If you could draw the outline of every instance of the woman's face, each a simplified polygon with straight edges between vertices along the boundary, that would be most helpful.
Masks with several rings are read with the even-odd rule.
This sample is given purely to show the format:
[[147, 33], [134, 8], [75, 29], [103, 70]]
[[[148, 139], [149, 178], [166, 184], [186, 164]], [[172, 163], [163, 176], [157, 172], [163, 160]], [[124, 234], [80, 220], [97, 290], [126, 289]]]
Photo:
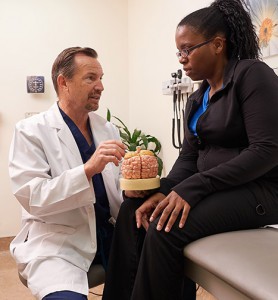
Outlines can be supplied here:
[[[181, 56], [179, 59], [179, 61], [183, 66], [186, 76], [190, 77], [194, 81], [198, 80], [211, 79], [215, 73], [216, 63], [218, 59], [214, 49], [213, 39], [211, 41], [200, 46], [191, 51], [189, 51], [189, 55], [185, 57]], [[176, 31], [176, 37], [175, 35], [177, 49], [184, 55], [183, 49], [190, 49], [190, 48], [202, 43], [206, 42], [207, 40], [204, 36], [195, 32], [192, 27], [186, 25], [178, 27]]]

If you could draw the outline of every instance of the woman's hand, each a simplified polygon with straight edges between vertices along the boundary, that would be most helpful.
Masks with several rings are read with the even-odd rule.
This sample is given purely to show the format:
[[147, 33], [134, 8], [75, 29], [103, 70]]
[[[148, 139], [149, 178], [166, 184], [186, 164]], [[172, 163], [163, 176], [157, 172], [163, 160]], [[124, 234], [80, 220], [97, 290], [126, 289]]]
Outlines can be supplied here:
[[161, 230], [163, 227], [168, 218], [169, 218], [164, 231], [168, 232], [170, 231], [173, 225], [180, 213], [182, 211], [182, 215], [179, 224], [179, 228], [183, 227], [186, 221], [188, 214], [190, 210], [190, 205], [175, 192], [173, 190], [168, 196], [161, 201], [159, 203], [154, 210], [150, 218], [150, 222], [151, 222], [161, 213], [162, 213], [158, 222], [157, 226], [157, 230]]
[[150, 191], [146, 190], [140, 190], [136, 191], [132, 190], [125, 190], [124, 193], [126, 197], [131, 198], [143, 198], [149, 195], [150, 193]]
[[141, 228], [141, 224], [146, 230], [148, 230], [149, 224], [149, 218], [151, 214], [157, 206], [159, 202], [163, 200], [165, 197], [165, 195], [161, 193], [156, 193], [149, 198], [135, 211], [137, 228]]

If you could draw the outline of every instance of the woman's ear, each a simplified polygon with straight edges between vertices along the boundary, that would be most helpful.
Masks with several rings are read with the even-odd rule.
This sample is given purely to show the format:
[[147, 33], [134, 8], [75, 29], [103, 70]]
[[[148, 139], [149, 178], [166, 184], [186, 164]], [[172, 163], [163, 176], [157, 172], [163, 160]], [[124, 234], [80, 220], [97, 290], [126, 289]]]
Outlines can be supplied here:
[[214, 41], [213, 41], [215, 48], [216, 53], [215, 51], [215, 53], [218, 54], [222, 52], [225, 46], [225, 43], [226, 39], [222, 37], [215, 37]]

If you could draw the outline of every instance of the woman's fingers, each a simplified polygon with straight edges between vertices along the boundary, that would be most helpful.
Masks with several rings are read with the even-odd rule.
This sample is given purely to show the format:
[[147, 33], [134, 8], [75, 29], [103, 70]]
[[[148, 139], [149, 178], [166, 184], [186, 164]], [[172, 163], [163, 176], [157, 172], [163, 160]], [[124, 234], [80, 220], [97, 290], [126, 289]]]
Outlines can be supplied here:
[[147, 219], [148, 213], [151, 211], [152, 207], [152, 199], [150, 199], [146, 201], [136, 210], [135, 215], [137, 227], [138, 228], [142, 227], [140, 226], [143, 225], [145, 227], [144, 225], [146, 225], [145, 219]]
[[142, 217], [142, 225], [145, 229], [147, 232], [149, 225], [148, 217], [146, 215]]
[[[168, 232], [172, 226], [171, 225], [177, 217], [178, 216], [173, 216], [172, 212], [173, 212], [175, 207], [175, 203], [171, 202], [169, 202], [169, 203], [164, 209], [159, 219], [157, 226], [157, 230], [161, 230], [163, 227], [165, 223], [168, 219], [169, 218], [169, 220], [168, 222], [166, 227], [165, 230], [166, 231]], [[169, 227], [167, 227], [167, 226], [171, 226]], [[172, 222], [171, 220], [172, 218]], [[169, 217], [170, 216], [170, 219]]]
[[166, 196], [161, 193], [155, 193], [149, 198], [137, 209], [135, 213], [137, 228], [141, 228], [141, 224], [147, 231], [149, 224], [149, 217], [152, 212], [160, 201], [165, 198], [165, 197]]
[[159, 203], [154, 211], [151, 216], [150, 221], [150, 222], [154, 220], [160, 214], [161, 214], [157, 226], [157, 230], [161, 230], [164, 226], [166, 223], [165, 230], [167, 232], [169, 232], [179, 216], [181, 215], [181, 218], [179, 224], [179, 228], [183, 227], [186, 221], [190, 208], [189, 204], [176, 193], [175, 192], [171, 192], [164, 200]]
[[188, 203], [186, 201], [186, 205], [184, 205], [184, 206], [181, 218], [179, 224], [179, 228], [183, 228], [187, 219], [190, 209], [190, 207]]
[[163, 211], [168, 204], [169, 203], [167, 198], [169, 197], [167, 197], [161, 201], [156, 207], [153, 212], [150, 218], [150, 222], [151, 222], [155, 219], [156, 219], [159, 214]]
[[171, 229], [176, 220], [180, 213], [180, 209], [174, 208], [174, 210], [173, 210], [167, 223], [165, 229], [166, 232], [169, 232]]

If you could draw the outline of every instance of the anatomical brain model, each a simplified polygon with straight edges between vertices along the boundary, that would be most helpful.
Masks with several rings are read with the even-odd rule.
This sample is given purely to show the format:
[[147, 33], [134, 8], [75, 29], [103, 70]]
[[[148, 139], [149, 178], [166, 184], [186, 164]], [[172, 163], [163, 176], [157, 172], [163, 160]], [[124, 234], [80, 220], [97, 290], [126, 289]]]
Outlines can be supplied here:
[[148, 150], [141, 150], [139, 146], [136, 151], [131, 151], [126, 153], [123, 160], [121, 168], [123, 179], [122, 177], [120, 181], [122, 189], [131, 190], [144, 190], [151, 189], [159, 187], [159, 178], [157, 177], [158, 173], [158, 164], [157, 159], [152, 151]]
[[158, 164], [157, 160], [152, 151], [148, 150], [142, 150], [139, 148], [137, 148], [137, 151], [127, 152], [125, 155], [121, 168], [123, 177], [127, 179], [140, 179], [153, 178], [157, 176], [158, 172]]

